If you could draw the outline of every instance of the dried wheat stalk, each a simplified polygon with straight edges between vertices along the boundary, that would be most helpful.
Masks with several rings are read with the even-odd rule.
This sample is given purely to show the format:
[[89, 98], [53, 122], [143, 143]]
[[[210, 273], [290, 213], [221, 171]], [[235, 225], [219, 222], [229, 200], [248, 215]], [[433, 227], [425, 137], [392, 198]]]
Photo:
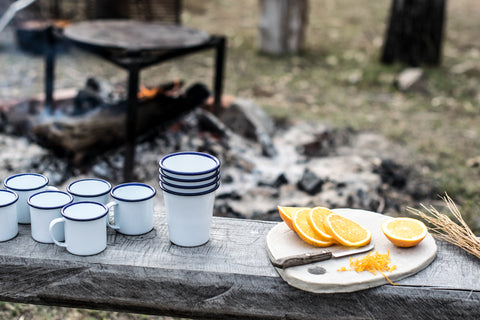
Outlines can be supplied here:
[[446, 194], [442, 198], [445, 202], [450, 212], [456, 220], [456, 222], [451, 219], [446, 215], [439, 212], [432, 206], [428, 207], [422, 204], [421, 205], [426, 212], [410, 207], [406, 209], [413, 214], [419, 216], [431, 225], [430, 229], [436, 237], [457, 246], [471, 254], [479, 258], [480, 258], [480, 239], [476, 237], [464, 220], [459, 210], [453, 200]]

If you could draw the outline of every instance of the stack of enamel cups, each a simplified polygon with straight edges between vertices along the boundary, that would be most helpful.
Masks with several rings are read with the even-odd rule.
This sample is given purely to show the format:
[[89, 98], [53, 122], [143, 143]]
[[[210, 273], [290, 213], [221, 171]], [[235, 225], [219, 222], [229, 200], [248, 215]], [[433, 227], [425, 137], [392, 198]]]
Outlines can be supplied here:
[[215, 193], [220, 184], [220, 161], [215, 157], [205, 153], [191, 151], [174, 153], [164, 156], [159, 162], [159, 184], [163, 192], [166, 211], [169, 236], [170, 241], [176, 245], [188, 247], [198, 246], [206, 243], [209, 239], [211, 220], [213, 212]]

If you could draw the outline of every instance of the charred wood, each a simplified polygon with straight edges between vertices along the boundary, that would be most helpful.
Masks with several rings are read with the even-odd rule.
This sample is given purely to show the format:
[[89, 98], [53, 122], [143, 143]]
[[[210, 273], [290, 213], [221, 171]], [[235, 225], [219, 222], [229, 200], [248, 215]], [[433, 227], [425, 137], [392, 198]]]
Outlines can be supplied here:
[[[11, 133], [27, 136], [40, 145], [51, 150], [56, 154], [71, 159], [72, 163], [77, 164], [91, 157], [125, 144], [126, 103], [124, 99], [119, 101], [121, 95], [102, 83], [89, 79], [84, 89], [80, 90], [76, 96], [60, 101], [56, 101], [54, 115], [48, 115], [44, 108], [44, 101], [40, 99], [34, 99], [3, 108], [2, 113], [3, 122], [9, 124], [4, 126]], [[169, 83], [158, 87], [154, 96], [146, 98], [139, 98], [136, 128], [136, 135], [140, 136], [161, 125], [167, 125], [184, 114], [200, 106], [206, 101], [210, 94], [205, 85], [198, 83], [183, 91], [178, 84]]]

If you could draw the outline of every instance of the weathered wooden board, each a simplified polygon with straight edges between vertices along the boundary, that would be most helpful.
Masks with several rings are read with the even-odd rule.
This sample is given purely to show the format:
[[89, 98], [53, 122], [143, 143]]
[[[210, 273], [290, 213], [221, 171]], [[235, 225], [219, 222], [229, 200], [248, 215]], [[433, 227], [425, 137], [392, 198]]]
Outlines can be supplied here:
[[278, 223], [272, 222], [213, 217], [210, 241], [203, 246], [194, 248], [182, 248], [169, 243], [165, 214], [156, 214], [154, 231], [138, 237], [109, 233], [107, 250], [97, 255], [84, 257], [71, 255], [64, 249], [51, 244], [39, 244], [30, 237], [30, 226], [20, 225], [20, 234], [11, 241], [0, 243], [0, 300], [28, 303], [100, 309], [207, 319], [425, 319], [477, 319], [479, 315], [480, 295], [480, 263], [478, 259], [444, 242], [438, 242], [437, 258], [430, 266], [417, 274], [399, 281], [399, 286], [385, 285], [372, 289], [340, 294], [315, 294], [294, 288], [281, 279], [269, 260], [265, 246], [266, 235]]
[[[292, 267], [284, 269], [277, 268], [278, 273], [288, 283], [297, 288], [311, 292], [320, 293], [328, 293], [351, 292], [374, 287], [388, 283], [385, 277], [380, 272], [375, 275], [368, 272], [357, 273], [353, 271], [339, 272], [340, 267], [349, 267], [349, 256], [337, 259], [332, 259], [307, 265]], [[430, 234], [417, 246], [410, 248], [399, 248], [393, 245], [383, 234], [381, 230], [381, 224], [392, 217], [364, 210], [346, 209], [335, 209], [333, 211], [357, 222], [372, 231], [372, 242], [375, 247], [373, 251], [377, 251], [382, 254], [390, 253], [392, 264], [397, 266], [397, 269], [390, 273], [386, 273], [390, 280], [396, 281], [414, 274], [425, 268], [435, 259], [437, 248], [435, 241]], [[304, 253], [319, 251], [324, 248], [316, 248], [306, 243], [297, 236], [284, 222], [271, 229], [267, 236], [267, 250], [271, 260]], [[366, 252], [352, 256], [352, 258], [364, 256]], [[321, 267], [322, 273], [317, 272]]]

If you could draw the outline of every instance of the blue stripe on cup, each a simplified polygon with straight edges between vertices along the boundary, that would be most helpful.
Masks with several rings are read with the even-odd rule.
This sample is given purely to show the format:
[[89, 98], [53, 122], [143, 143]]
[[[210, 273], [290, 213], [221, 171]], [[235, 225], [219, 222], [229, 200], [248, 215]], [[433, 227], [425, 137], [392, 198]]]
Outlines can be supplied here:
[[[39, 209], [58, 209], [64, 207], [64, 206], [73, 202], [73, 197], [69, 194], [65, 192], [61, 191], [51, 190], [46, 190], [48, 191], [44, 191], [37, 193], [34, 194], [28, 198], [27, 203], [32, 207]], [[62, 197], [66, 197], [63, 202], [62, 199], [58, 198], [58, 203], [54, 205], [42, 205], [35, 202], [39, 201], [34, 199], [37, 198], [41, 198], [45, 196], [46, 195], [54, 195], [52, 194], [56, 194]]]
[[209, 180], [220, 174], [220, 172], [218, 169], [212, 172], [211, 171], [208, 175], [202, 174], [204, 175], [180, 175], [172, 176], [172, 174], [167, 171], [166, 171], [161, 168], [159, 168], [159, 172], [160, 174], [168, 179], [180, 182], [201, 182], [207, 180]]
[[160, 181], [159, 185], [162, 190], [167, 193], [179, 196], [185, 196], [189, 197], [196, 196], [200, 196], [205, 195], [211, 193], [215, 191], [219, 188], [220, 184], [221, 183], [217, 183], [213, 188], [203, 192], [193, 193], [184, 193], [172, 191], [167, 189], [161, 184], [164, 184]]
[[170, 182], [164, 179], [166, 178], [160, 174], [158, 179], [168, 187], [178, 188], [183, 189], [197, 189], [206, 188], [210, 186], [212, 186], [220, 181], [220, 175], [216, 176], [215, 179], [207, 183], [198, 184], [192, 183], [194, 184], [187, 184], [186, 182], [183, 184], [179, 184]]
[[[67, 186], [67, 190], [70, 194], [81, 197], [93, 197], [102, 196], [109, 193], [110, 192], [112, 188], [111, 184], [107, 181], [101, 179], [91, 178], [87, 178], [83, 179], [77, 180], [71, 183]], [[76, 190], [74, 190], [76, 184], [88, 183], [89, 182], [93, 182], [102, 183], [106, 186], [106, 190], [101, 192], [88, 194], [86, 193], [80, 193]]]
[[[134, 182], [130, 182], [132, 183], [127, 183], [121, 184], [113, 188], [110, 193], [113, 198], [117, 200], [129, 202], [135, 202], [140, 201], [147, 200], [155, 196], [156, 194], [156, 190], [152, 187], [149, 185], [142, 183]], [[116, 191], [123, 188], [128, 188], [130, 187], [140, 187], [148, 189], [152, 192], [147, 195], [148, 196], [132, 199], [134, 198], [129, 198], [120, 196], [117, 194], [115, 194]]]
[[0, 196], [0, 207], [5, 207], [10, 205], [13, 204], [18, 201], [19, 198], [17, 194], [14, 192], [10, 190], [0, 190], [1, 195]]
[[[64, 218], [74, 221], [91, 221], [99, 219], [107, 215], [109, 209], [104, 205], [96, 202], [88, 201], [77, 202], [71, 203], [65, 206], [61, 209], [61, 213]], [[74, 215], [74, 214], [68, 212], [74, 207], [83, 207], [81, 214]], [[92, 214], [91, 210], [95, 210], [99, 213]], [[91, 214], [89, 216], [84, 213], [86, 213]]]
[[[19, 173], [21, 174], [17, 174], [7, 177], [5, 181], [4, 182], [4, 186], [9, 189], [17, 191], [27, 191], [36, 190], [44, 187], [49, 184], [49, 180], [46, 176], [36, 173]], [[16, 179], [23, 179], [21, 178], [26, 177], [29, 176], [37, 178], [41, 178], [42, 182], [37, 185], [29, 187], [19, 187], [15, 185], [12, 185], [11, 181], [15, 180]]]
[[[193, 176], [197, 176], [198, 179], [203, 178], [207, 176], [213, 175], [213, 172], [218, 170], [220, 166], [220, 161], [215, 157], [209, 154], [198, 152], [188, 151], [186, 152], [181, 152], [169, 154], [163, 157], [159, 162], [159, 166], [168, 176], [180, 178], [180, 179], [187, 178]], [[173, 160], [174, 157], [186, 158], [190, 156], [196, 156], [206, 159], [211, 160], [212, 166], [209, 168], [202, 170], [194, 171], [173, 169], [171, 165], [169, 167], [168, 162]]]

